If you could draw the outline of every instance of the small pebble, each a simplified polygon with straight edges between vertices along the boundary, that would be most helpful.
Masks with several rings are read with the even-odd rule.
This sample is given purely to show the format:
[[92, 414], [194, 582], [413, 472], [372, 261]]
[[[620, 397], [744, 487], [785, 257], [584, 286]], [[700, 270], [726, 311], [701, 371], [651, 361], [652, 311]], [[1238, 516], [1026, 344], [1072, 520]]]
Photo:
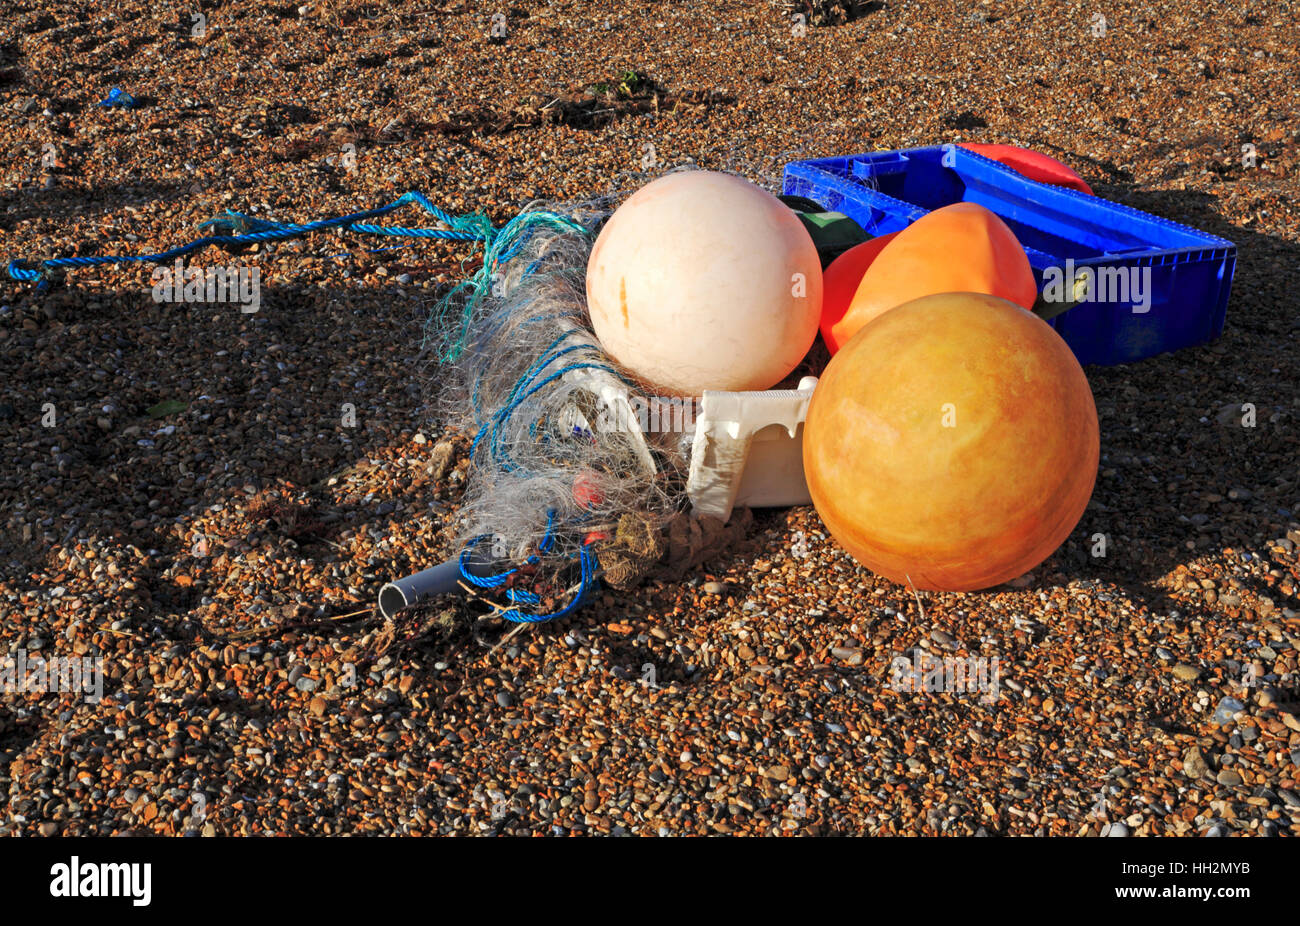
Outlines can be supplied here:
[[1243, 780], [1237, 772], [1231, 769], [1222, 769], [1215, 778], [1219, 784], [1230, 787], [1235, 787], [1241, 785]]

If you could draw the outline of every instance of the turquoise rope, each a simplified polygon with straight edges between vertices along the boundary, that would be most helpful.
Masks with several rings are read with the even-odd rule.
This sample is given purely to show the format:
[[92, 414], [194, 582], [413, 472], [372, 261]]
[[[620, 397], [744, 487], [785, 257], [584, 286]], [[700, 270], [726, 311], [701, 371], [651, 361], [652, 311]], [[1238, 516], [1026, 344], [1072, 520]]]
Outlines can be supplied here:
[[429, 346], [433, 331], [451, 321], [456, 312], [455, 305], [460, 302], [459, 319], [454, 338], [437, 347], [440, 362], [451, 362], [459, 359], [467, 343], [473, 318], [485, 295], [491, 291], [492, 279], [498, 267], [515, 255], [532, 234], [542, 229], [563, 233], [574, 233], [590, 236], [592, 232], [580, 222], [557, 213], [540, 211], [521, 213], [501, 228], [486, 242], [482, 266], [474, 275], [462, 281], [446, 294], [431, 314], [425, 326], [422, 348]]

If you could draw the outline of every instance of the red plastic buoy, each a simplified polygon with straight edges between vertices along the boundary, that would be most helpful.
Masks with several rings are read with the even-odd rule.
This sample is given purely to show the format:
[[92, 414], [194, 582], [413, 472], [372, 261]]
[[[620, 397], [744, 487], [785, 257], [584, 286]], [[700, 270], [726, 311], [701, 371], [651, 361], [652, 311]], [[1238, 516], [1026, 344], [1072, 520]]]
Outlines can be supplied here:
[[896, 232], [868, 240], [851, 248], [832, 261], [823, 273], [823, 303], [819, 329], [832, 355], [836, 353], [842, 345], [857, 329], [856, 325], [847, 330], [841, 326], [863, 276], [886, 245], [896, 237]]
[[959, 143], [961, 147], [996, 161], [1035, 181], [1074, 189], [1085, 194], [1093, 195], [1093, 191], [1077, 172], [1059, 160], [1033, 150], [1005, 144]]

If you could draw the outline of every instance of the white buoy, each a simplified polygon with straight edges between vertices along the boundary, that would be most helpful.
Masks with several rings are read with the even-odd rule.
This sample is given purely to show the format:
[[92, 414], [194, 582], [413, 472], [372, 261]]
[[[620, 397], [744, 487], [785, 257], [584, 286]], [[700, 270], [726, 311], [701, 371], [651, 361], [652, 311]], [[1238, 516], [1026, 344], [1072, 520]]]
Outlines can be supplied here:
[[671, 395], [701, 395], [705, 389], [736, 391], [765, 390], [781, 381], [802, 361], [816, 336], [822, 301], [821, 265], [814, 243], [794, 212], [769, 193], [741, 178], [705, 170], [665, 175], [635, 193], [609, 219], [592, 250], [587, 269], [587, 299], [593, 327], [605, 350], [632, 372]]

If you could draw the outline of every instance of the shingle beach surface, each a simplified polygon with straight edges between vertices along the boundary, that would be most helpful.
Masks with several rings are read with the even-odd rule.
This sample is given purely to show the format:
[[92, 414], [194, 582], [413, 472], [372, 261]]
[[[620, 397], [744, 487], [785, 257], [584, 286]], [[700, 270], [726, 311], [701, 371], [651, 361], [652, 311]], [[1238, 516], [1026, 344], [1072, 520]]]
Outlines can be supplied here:
[[[1224, 335], [1212, 344], [1126, 366], [1086, 369], [1100, 415], [1102, 459], [1093, 501], [1067, 543], [1029, 576], [985, 593], [921, 595], [873, 576], [837, 549], [811, 507], [757, 512], [747, 540], [678, 581], [655, 578], [631, 593], [605, 591], [572, 617], [513, 634], [458, 607], [427, 611], [388, 640], [372, 604], [382, 582], [446, 559], [469, 446], [435, 419], [437, 372], [416, 353], [434, 291], [474, 270], [474, 248], [437, 242], [375, 252], [372, 239], [326, 234], [199, 260], [259, 267], [261, 308], [154, 302], [148, 267], [79, 269], [48, 290], [0, 281], [0, 654], [104, 657], [104, 700], [50, 692], [0, 694], [0, 834], [379, 833], [1300, 835], [1300, 410], [1298, 29], [1295, 4], [1108, 3], [1101, 31], [1091, 3], [900, 1], [856, 5], [846, 22], [800, 23], [785, 3], [257, 3], [206, 4], [201, 23], [177, 7], [0, 1], [0, 258], [152, 253], [197, 237], [195, 225], [227, 209], [288, 222], [352, 213], [417, 189], [449, 212], [480, 210], [502, 223], [530, 200], [587, 200], [686, 160], [772, 183], [787, 160], [961, 140], [1021, 144], [1066, 161], [1103, 196], [1234, 240], [1240, 253]], [[892, 668], [921, 654], [998, 659], [997, 696], [891, 688]], [[136, 98], [133, 108], [98, 106], [115, 86]]]

